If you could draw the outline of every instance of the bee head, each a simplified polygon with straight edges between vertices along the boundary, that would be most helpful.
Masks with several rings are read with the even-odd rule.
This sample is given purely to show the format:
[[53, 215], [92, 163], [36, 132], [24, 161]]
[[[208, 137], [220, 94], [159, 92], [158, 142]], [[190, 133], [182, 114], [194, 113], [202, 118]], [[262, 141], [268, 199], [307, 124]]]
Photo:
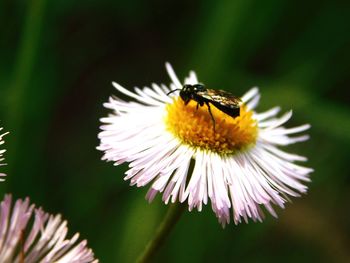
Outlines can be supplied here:
[[205, 91], [205, 88], [203, 84], [196, 84], [192, 85], [188, 84], [185, 84], [181, 90], [180, 92], [180, 96], [185, 103], [186, 104], [191, 100], [196, 93], [201, 91]]

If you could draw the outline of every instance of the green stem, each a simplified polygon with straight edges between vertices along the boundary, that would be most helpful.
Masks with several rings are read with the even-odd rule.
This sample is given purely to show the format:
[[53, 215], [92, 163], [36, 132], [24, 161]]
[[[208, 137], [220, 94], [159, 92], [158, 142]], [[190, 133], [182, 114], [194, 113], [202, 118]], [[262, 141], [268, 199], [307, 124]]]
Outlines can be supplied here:
[[23, 120], [25, 116], [25, 104], [27, 94], [28, 95], [29, 83], [33, 73], [39, 45], [40, 35], [43, 23], [45, 4], [46, 0], [32, 0], [26, 2], [28, 8], [23, 23], [23, 27], [20, 42], [14, 64], [13, 78], [11, 87], [8, 92], [8, 113], [7, 130], [11, 131], [12, 136], [8, 139], [11, 143], [12, 146], [7, 158], [10, 162], [14, 162], [20, 143], [21, 138], [20, 137]]
[[11, 110], [12, 118], [16, 119], [16, 116], [20, 115], [24, 107], [22, 104], [25, 99], [25, 90], [28, 86], [28, 83], [32, 74], [39, 43], [40, 35], [44, 13], [44, 8], [45, 0], [33, 0], [28, 2], [28, 8], [26, 17], [23, 24], [23, 30], [19, 47], [17, 56], [15, 61], [12, 87], [10, 97], [11, 101], [16, 103], [9, 105], [13, 108]]
[[177, 203], [171, 205], [166, 214], [163, 220], [159, 226], [155, 234], [154, 238], [149, 241], [143, 252], [136, 261], [138, 263], [144, 263], [151, 262], [155, 254], [161, 247], [165, 240], [169, 235], [171, 231], [180, 218], [184, 209], [187, 205], [184, 203], [177, 202]]

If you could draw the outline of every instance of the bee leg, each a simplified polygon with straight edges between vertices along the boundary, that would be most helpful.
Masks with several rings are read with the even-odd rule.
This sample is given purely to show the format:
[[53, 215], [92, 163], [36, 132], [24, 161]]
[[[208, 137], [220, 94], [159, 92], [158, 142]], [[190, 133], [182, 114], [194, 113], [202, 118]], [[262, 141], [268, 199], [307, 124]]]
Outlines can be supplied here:
[[203, 101], [198, 101], [200, 102], [197, 102], [196, 109], [197, 111], [200, 105], [202, 107], [204, 105]]
[[212, 114], [209, 102], [205, 102], [208, 108], [208, 111], [210, 115], [213, 122], [213, 128], [215, 134], [215, 120]]

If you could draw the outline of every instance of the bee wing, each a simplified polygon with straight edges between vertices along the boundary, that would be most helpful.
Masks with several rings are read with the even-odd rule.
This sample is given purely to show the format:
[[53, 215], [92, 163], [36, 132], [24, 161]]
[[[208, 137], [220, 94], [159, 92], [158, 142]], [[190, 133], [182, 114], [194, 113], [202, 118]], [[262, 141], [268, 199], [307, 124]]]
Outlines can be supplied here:
[[214, 104], [219, 104], [225, 107], [234, 108], [239, 108], [241, 103], [241, 99], [228, 92], [223, 90], [219, 90], [207, 89], [206, 91], [202, 92], [198, 92], [197, 94], [206, 99]]

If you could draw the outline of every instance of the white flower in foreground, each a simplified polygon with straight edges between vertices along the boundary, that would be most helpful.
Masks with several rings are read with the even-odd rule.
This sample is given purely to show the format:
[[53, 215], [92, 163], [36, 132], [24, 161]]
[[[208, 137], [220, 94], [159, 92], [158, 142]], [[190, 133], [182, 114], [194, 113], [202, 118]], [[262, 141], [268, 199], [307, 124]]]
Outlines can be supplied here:
[[[4, 159], [3, 155], [6, 150], [4, 149], [0, 149], [0, 166], [6, 165], [7, 164], [3, 163]], [[0, 135], [0, 145], [4, 144], [3, 136], [4, 136], [9, 133], [7, 132]], [[5, 177], [7, 175], [3, 173], [0, 173], [0, 181], [4, 181], [5, 179], [1, 177]], [[4, 128], [0, 127], [0, 131]]]
[[35, 205], [29, 203], [28, 197], [24, 201], [20, 199], [16, 201], [14, 207], [11, 207], [11, 195], [6, 195], [0, 206], [0, 262], [5, 263], [10, 263], [14, 262], [21, 263], [34, 263], [38, 262], [45, 263], [53, 262], [58, 263], [81, 263], [90, 262], [97, 263], [98, 261], [94, 259], [94, 255], [91, 249], [86, 247], [87, 243], [85, 239], [76, 245], [79, 236], [78, 232], [70, 239], [66, 239], [67, 231], [67, 221], [63, 221], [60, 215], [53, 216], [46, 213], [40, 208], [35, 208]]
[[[207, 204], [210, 199], [213, 210], [223, 226], [230, 221], [230, 209], [232, 208], [234, 223], [241, 222], [242, 217], [246, 222], [250, 218], [261, 221], [263, 217], [262, 207], [276, 217], [272, 204], [283, 207], [289, 196], [297, 196], [307, 191], [307, 187], [302, 183], [310, 180], [308, 174], [313, 170], [293, 163], [297, 161], [306, 161], [305, 157], [281, 151], [279, 147], [307, 140], [307, 135], [292, 137], [288, 135], [302, 132], [310, 128], [308, 124], [292, 128], [285, 128], [281, 126], [289, 120], [292, 115], [291, 111], [280, 117], [275, 117], [279, 111], [278, 106], [262, 113], [256, 113], [254, 110], [258, 103], [260, 96], [258, 89], [253, 88], [241, 97], [240, 117], [233, 118], [211, 105], [211, 109], [215, 122], [215, 130], [206, 105], [197, 108], [197, 102], [192, 100], [186, 106], [177, 92], [167, 95], [169, 91], [183, 87], [170, 65], [166, 64], [167, 71], [172, 81], [169, 88], [164, 85], [152, 84], [152, 87], [136, 88], [133, 93], [116, 83], [112, 83], [119, 92], [131, 98], [132, 103], [113, 96], [103, 105], [114, 112], [101, 120], [104, 124], [99, 135], [100, 143], [98, 149], [105, 152], [103, 159], [114, 162], [116, 166], [128, 161], [130, 169], [126, 173], [125, 180], [130, 180], [132, 185], [143, 186], [151, 184], [146, 197], [151, 202], [158, 192], [163, 193], [162, 198], [165, 203], [178, 201], [183, 202], [187, 200], [190, 212], [194, 207], [201, 211], [203, 204]], [[199, 83], [193, 71], [183, 83], [193, 85]]]

